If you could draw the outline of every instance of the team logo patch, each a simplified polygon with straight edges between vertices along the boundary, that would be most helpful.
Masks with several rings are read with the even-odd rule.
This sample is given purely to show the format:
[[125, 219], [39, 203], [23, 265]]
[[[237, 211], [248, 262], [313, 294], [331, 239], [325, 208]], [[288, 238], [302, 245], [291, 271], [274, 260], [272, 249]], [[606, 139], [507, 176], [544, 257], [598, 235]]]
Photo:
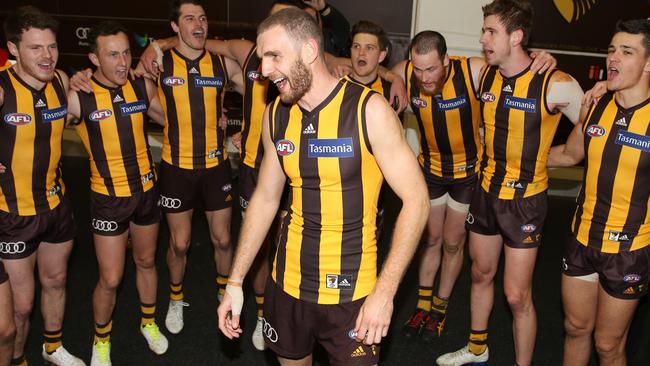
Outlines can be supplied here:
[[15, 126], [20, 126], [25, 125], [31, 123], [32, 119], [33, 119], [31, 115], [23, 113], [13, 113], [9, 114], [5, 114], [4, 119], [5, 123]]
[[222, 155], [222, 153], [221, 151], [217, 149], [212, 149], [214, 150], [209, 150], [207, 154], [209, 159], [213, 159], [218, 157]]
[[615, 142], [616, 144], [626, 146], [646, 152], [650, 152], [650, 136], [641, 135], [637, 134], [627, 131], [619, 131], [616, 138]]
[[279, 141], [276, 144], [276, 150], [278, 155], [283, 156], [287, 156], [291, 154], [295, 151], [295, 146], [293, 142], [289, 140], [284, 139]]
[[611, 230], [609, 232], [608, 238], [610, 241], [621, 242], [627, 242], [631, 240], [633, 236], [629, 233], [627, 232], [623, 232]]
[[429, 105], [427, 103], [424, 99], [417, 97], [412, 97], [411, 102], [415, 107], [420, 108], [425, 108]]
[[487, 102], [492, 102], [496, 101], [496, 97], [493, 93], [489, 92], [484, 92], [481, 96], [481, 97], [482, 102], [489, 103]]
[[605, 128], [599, 125], [592, 125], [587, 128], [586, 134], [591, 137], [599, 137], [604, 136], [606, 132]]
[[254, 71], [249, 71], [247, 74], [248, 79], [252, 80], [253, 81], [261, 81], [265, 80], [265, 79], [261, 72], [253, 70]]
[[445, 100], [440, 99], [436, 101], [438, 109], [445, 111], [450, 110], [459, 109], [468, 105], [467, 96], [463, 95], [456, 98]]
[[223, 84], [223, 79], [219, 77], [195, 77], [194, 80], [195, 86], [198, 87], [204, 88], [208, 87], [215, 88], [222, 88], [224, 83]]
[[308, 139], [308, 158], [348, 158], [354, 156], [354, 151], [352, 138], [347, 138], [325, 139]]
[[537, 109], [536, 103], [536, 99], [530, 98], [520, 98], [509, 95], [504, 99], [504, 107], [510, 109], [515, 109], [524, 111], [530, 113], [535, 113]]
[[88, 117], [88, 120], [96, 122], [109, 118], [113, 116], [113, 111], [109, 109], [102, 109], [100, 110], [92, 111]]
[[528, 183], [526, 183], [519, 181], [508, 181], [506, 182], [506, 186], [507, 188], [520, 189], [525, 189], [527, 184]]
[[42, 113], [42, 122], [45, 123], [50, 123], [57, 120], [66, 118], [67, 114], [67, 107], [65, 106], [64, 106], [56, 108], [43, 110], [41, 113]]
[[163, 79], [163, 84], [170, 87], [181, 86], [185, 84], [185, 80], [181, 77], [175, 76], [170, 76]]
[[531, 233], [535, 231], [536, 230], [536, 226], [532, 224], [526, 224], [521, 226], [521, 231], [525, 233]]
[[635, 283], [640, 281], [641, 280], [641, 276], [637, 274], [629, 274], [624, 276], [623, 281], [627, 283]]
[[128, 103], [120, 105], [120, 109], [122, 116], [126, 116], [137, 113], [143, 112], [143, 113], [147, 111], [147, 106], [145, 102], [141, 100], [137, 100], [139, 101]]
[[326, 288], [335, 289], [347, 290], [352, 288], [352, 275], [346, 275], [326, 274]]
[[233, 186], [229, 183], [227, 184], [223, 186], [222, 185], [222, 190], [223, 192], [227, 192], [231, 191], [232, 187]]
[[141, 177], [142, 184], [146, 184], [150, 182], [154, 179], [154, 175], [153, 172], [149, 172]]
[[57, 185], [54, 186], [48, 190], [47, 189], [47, 194], [50, 198], [51, 197], [61, 192], [61, 186]]

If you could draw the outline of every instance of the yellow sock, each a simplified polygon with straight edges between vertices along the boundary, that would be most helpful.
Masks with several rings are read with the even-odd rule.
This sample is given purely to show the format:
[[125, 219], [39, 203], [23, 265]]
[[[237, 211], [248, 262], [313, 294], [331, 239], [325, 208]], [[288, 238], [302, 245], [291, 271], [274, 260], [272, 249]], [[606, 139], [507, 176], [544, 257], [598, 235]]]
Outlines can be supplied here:
[[468, 345], [469, 351], [476, 355], [479, 355], [485, 352], [487, 348], [487, 337], [488, 335], [487, 330], [483, 330], [479, 331], [471, 330], [469, 341]]
[[50, 331], [44, 331], [45, 345], [45, 349], [48, 354], [51, 354], [57, 350], [62, 344], [61, 338], [62, 338], [62, 330]]
[[95, 324], [95, 330], [94, 343], [101, 342], [110, 342], [111, 335], [112, 329], [112, 320], [109, 320], [109, 322], [105, 324]]
[[219, 298], [223, 298], [223, 297], [225, 293], [225, 288], [227, 284], [228, 280], [228, 275], [217, 274], [216, 280], [216, 284]]
[[28, 366], [27, 362], [24, 356], [24, 355], [14, 358], [12, 358], [11, 362], [11, 366]]
[[170, 299], [174, 301], [181, 301], [185, 298], [184, 297], [182, 289], [183, 285], [182, 282], [178, 284], [176, 284], [170, 283]]
[[427, 287], [419, 286], [418, 291], [418, 299], [417, 308], [425, 311], [429, 311], [431, 307], [431, 299], [433, 291], [432, 287]]
[[155, 323], [155, 311], [156, 307], [155, 303], [153, 304], [143, 304], [142, 302], [140, 306], [141, 310], [141, 327], [143, 327], [147, 325]]
[[431, 309], [432, 310], [442, 314], [446, 314], [446, 312], [448, 305], [448, 299], [439, 298], [439, 297], [434, 295], [433, 298]]
[[255, 299], [257, 311], [257, 316], [259, 317], [263, 317], [263, 316], [264, 294], [257, 294], [257, 292], [255, 295]]

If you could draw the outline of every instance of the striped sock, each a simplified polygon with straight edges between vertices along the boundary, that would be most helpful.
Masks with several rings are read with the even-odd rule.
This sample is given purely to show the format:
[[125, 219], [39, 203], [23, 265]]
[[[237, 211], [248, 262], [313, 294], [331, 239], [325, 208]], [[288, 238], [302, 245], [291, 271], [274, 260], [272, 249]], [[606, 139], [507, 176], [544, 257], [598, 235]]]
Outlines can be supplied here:
[[112, 320], [109, 320], [108, 322], [104, 324], [100, 324], [96, 323], [95, 326], [95, 330], [94, 343], [103, 342], [110, 342], [112, 329]]
[[178, 284], [176, 284], [170, 283], [170, 299], [174, 301], [182, 301], [184, 298], [183, 292], [182, 290], [183, 286], [182, 282]]
[[28, 366], [27, 362], [25, 358], [24, 354], [20, 356], [15, 358], [12, 358], [11, 362], [11, 366]]
[[156, 307], [155, 303], [153, 304], [147, 304], [141, 303], [140, 307], [141, 311], [141, 327], [143, 327], [147, 325], [155, 323], [155, 313]]
[[433, 291], [432, 287], [429, 287], [419, 286], [418, 291], [418, 299], [417, 308], [425, 311], [429, 311], [431, 307], [431, 299], [433, 292]]
[[227, 284], [229, 276], [227, 275], [217, 274], [216, 280], [215, 280], [218, 292], [218, 299], [222, 299], [225, 293], [225, 288]]
[[487, 337], [488, 335], [487, 330], [482, 330], [478, 331], [474, 330], [471, 330], [469, 341], [468, 345], [469, 351], [476, 355], [479, 355], [485, 352], [487, 348]]
[[54, 331], [50, 331], [44, 330], [45, 345], [45, 349], [48, 354], [51, 354], [57, 350], [62, 344], [62, 330], [58, 330]]
[[448, 305], [448, 298], [438, 298], [440, 297], [434, 295], [433, 298], [431, 309], [433, 311], [435, 311], [444, 315], [446, 312]]
[[263, 317], [264, 294], [265, 293], [260, 294], [256, 293], [255, 295], [255, 299], [257, 311], [257, 316], [259, 317]]

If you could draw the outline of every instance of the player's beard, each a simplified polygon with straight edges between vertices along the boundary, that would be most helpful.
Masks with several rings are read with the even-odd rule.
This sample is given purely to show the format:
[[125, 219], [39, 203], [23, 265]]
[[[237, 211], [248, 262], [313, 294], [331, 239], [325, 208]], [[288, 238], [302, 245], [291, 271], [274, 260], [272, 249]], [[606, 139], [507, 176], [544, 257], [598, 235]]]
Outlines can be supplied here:
[[289, 92], [286, 94], [281, 94], [281, 100], [285, 103], [293, 104], [303, 97], [308, 92], [311, 87], [312, 79], [313, 81], [312, 73], [301, 60], [297, 60], [291, 69], [288, 77], [289, 85]]

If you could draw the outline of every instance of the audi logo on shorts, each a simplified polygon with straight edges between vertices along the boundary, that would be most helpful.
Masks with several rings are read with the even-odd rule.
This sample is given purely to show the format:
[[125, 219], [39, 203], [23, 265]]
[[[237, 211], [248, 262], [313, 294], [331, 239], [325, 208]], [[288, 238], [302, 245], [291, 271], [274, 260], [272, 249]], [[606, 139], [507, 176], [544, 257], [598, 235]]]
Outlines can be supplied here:
[[472, 224], [473, 224], [475, 220], [473, 215], [470, 213], [469, 212], [466, 218], [466, 222], [471, 225]]
[[112, 232], [118, 230], [118, 226], [117, 222], [113, 221], [100, 220], [96, 219], [92, 219], [92, 225], [93, 229], [100, 231], [108, 232]]
[[181, 207], [181, 200], [176, 198], [171, 198], [161, 195], [160, 198], [159, 202], [160, 206], [167, 208], [176, 209]]
[[265, 318], [261, 318], [261, 319], [263, 323], [263, 333], [267, 340], [268, 340], [273, 343], [277, 343], [278, 337], [276, 330], [267, 322]]
[[21, 241], [17, 241], [19, 242], [0, 242], [0, 253], [5, 254], [18, 254], [22, 253], [26, 250], [26, 246], [25, 242]]

